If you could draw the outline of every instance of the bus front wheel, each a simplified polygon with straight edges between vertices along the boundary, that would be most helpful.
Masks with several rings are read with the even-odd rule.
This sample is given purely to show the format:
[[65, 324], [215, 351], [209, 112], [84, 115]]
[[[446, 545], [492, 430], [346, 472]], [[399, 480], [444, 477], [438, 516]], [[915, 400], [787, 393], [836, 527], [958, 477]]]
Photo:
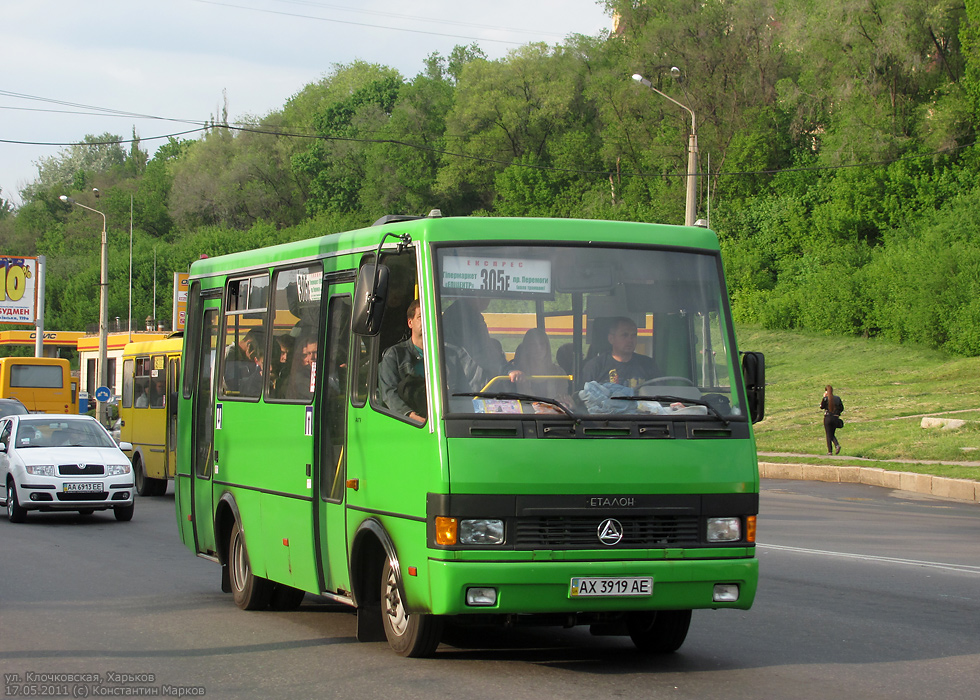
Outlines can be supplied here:
[[399, 585], [398, 578], [390, 559], [386, 558], [383, 568], [381, 586], [382, 619], [386, 636], [391, 647], [397, 654], [407, 657], [425, 657], [431, 655], [439, 644], [442, 632], [442, 620], [438, 616], [418, 613], [409, 614], [406, 610]]
[[255, 576], [251, 570], [243, 532], [237, 519], [232, 528], [229, 541], [228, 555], [230, 584], [236, 605], [243, 610], [260, 610], [268, 607], [272, 591], [271, 582], [264, 578]]
[[680, 648], [684, 642], [688, 632], [692, 614], [692, 610], [662, 610], [660, 611], [645, 611], [632, 613], [628, 619], [627, 624], [629, 635], [636, 646], [640, 651], [653, 653], [671, 653]]

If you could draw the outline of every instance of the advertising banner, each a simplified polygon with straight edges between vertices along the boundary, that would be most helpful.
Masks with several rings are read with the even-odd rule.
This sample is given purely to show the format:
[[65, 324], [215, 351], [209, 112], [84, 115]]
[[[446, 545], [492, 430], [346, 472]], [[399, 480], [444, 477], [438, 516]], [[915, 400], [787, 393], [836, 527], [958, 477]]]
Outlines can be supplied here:
[[184, 330], [186, 319], [188, 290], [189, 288], [188, 273], [174, 273], [174, 285], [172, 319], [172, 327], [173, 331], [180, 331]]
[[0, 323], [34, 324], [36, 319], [37, 271], [37, 257], [14, 257], [0, 256]]

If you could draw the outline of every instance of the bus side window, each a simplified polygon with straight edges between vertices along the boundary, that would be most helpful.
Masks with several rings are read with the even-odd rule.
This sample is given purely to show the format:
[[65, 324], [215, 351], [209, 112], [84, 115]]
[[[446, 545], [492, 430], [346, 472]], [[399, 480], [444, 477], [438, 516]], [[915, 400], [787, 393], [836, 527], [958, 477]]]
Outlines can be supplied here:
[[[411, 330], [408, 324], [408, 310], [417, 308], [417, 274], [414, 255], [410, 253], [383, 256], [382, 261], [391, 270], [386, 303], [380, 331], [374, 346], [374, 359], [378, 364], [371, 387], [372, 406], [387, 413], [393, 413], [406, 420], [418, 421], [408, 417], [410, 412], [423, 417], [426, 411], [425, 380], [421, 371], [421, 356], [411, 340]], [[406, 374], [402, 372], [405, 362], [414, 355], [416, 361], [413, 372]], [[388, 383], [382, 388], [382, 374]], [[385, 364], [386, 353], [390, 354], [389, 362]], [[398, 372], [391, 371], [397, 365]]]
[[227, 297], [227, 310], [225, 316], [225, 345], [221, 367], [221, 396], [231, 398], [255, 398], [260, 396], [267, 365], [266, 358], [266, 339], [265, 322], [269, 280], [265, 274], [249, 278], [229, 281]]
[[122, 408], [132, 408], [134, 400], [134, 359], [124, 360], [123, 367], [123, 385]]
[[265, 383], [265, 396], [267, 401], [285, 401], [309, 403], [312, 399], [317, 354], [323, 272], [320, 264], [297, 268], [276, 270], [274, 277], [271, 312], [273, 338], [270, 344], [270, 356], [267, 361], [268, 373]]

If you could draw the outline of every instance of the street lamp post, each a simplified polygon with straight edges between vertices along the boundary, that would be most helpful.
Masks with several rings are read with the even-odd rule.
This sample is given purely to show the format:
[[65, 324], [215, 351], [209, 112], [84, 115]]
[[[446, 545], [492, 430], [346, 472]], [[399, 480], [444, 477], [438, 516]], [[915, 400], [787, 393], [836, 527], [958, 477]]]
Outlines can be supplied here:
[[[99, 387], [108, 386], [107, 335], [108, 306], [107, 297], [107, 242], [106, 217], [103, 212], [75, 201], [73, 198], [62, 195], [59, 200], [68, 204], [73, 204], [82, 208], [99, 214], [103, 219], [103, 227], [101, 237], [100, 304], [99, 329], [99, 345], [98, 376]], [[96, 401], [96, 418], [101, 424], [106, 425], [106, 402]], [[95, 190], [97, 197], [99, 190]]]
[[[697, 154], [698, 150], [695, 114], [692, 109], [659, 90], [650, 81], [639, 74], [633, 74], [632, 78], [668, 100], [686, 110], [691, 115], [691, 130], [688, 142], [688, 165], [685, 214], [685, 225], [690, 226], [694, 225], [696, 214], [697, 164]], [[681, 72], [676, 67], [671, 69], [672, 75], [677, 79]]]

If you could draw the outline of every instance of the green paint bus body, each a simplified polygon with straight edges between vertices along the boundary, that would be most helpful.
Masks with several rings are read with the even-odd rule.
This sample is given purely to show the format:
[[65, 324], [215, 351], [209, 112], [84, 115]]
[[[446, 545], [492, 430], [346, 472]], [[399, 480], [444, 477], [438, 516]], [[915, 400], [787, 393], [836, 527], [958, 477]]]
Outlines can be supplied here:
[[[421, 656], [435, 649], [442, 619], [516, 622], [536, 616], [630, 634], [640, 647], [669, 652], [684, 640], [684, 610], [751, 607], [757, 584], [754, 532], [759, 480], [752, 420], [762, 418], [762, 393], [740, 371], [716, 235], [702, 228], [575, 220], [424, 217], [193, 263], [179, 405], [176, 502], [181, 538], [192, 551], [222, 564], [224, 586], [244, 608], [292, 607], [309, 591], [357, 606], [359, 639], [387, 638], [400, 654]], [[480, 350], [462, 353], [478, 376], [465, 391], [449, 386], [460, 351], [445, 342], [450, 305], [472, 295], [492, 298], [482, 318], [508, 360], [527, 327], [548, 330], [552, 350], [572, 344], [567, 379], [529, 377], [521, 399], [505, 370], [474, 368]], [[587, 344], [602, 345], [602, 320], [626, 315], [638, 325], [639, 348], [654, 356], [665, 381], [631, 391], [651, 400], [614, 399], [599, 409], [580, 395]], [[422, 308], [425, 423], [421, 425], [381, 402], [377, 361], [407, 327], [405, 306], [416, 295]], [[370, 288], [380, 278], [386, 300], [379, 334], [361, 334]], [[319, 349], [311, 370], [300, 364], [301, 347], [312, 335]], [[628, 595], [583, 595], [579, 586], [617, 588]], [[288, 381], [279, 377], [275, 355], [288, 367]], [[279, 351], [278, 340], [288, 334], [291, 351]], [[373, 263], [386, 233], [379, 269]]]

